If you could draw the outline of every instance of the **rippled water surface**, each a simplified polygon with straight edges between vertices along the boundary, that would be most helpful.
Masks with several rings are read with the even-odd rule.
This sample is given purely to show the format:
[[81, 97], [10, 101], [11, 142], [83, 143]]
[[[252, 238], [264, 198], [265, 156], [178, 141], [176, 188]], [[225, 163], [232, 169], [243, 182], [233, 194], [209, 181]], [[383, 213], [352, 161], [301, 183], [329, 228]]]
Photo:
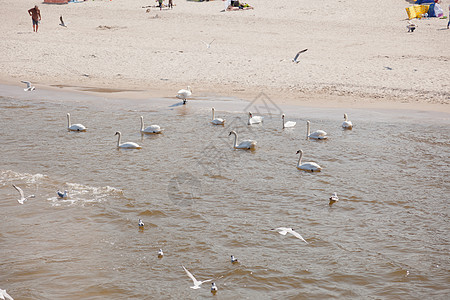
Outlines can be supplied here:
[[[2, 156], [0, 163], [0, 288], [5, 289], [16, 299], [168, 299], [211, 298], [208, 282], [199, 290], [190, 289], [192, 282], [182, 269], [183, 264], [200, 280], [213, 278], [219, 289], [217, 299], [290, 299], [363, 298], [416, 299], [428, 296], [434, 299], [448, 299], [450, 286], [448, 205], [450, 167], [449, 118], [399, 112], [283, 107], [287, 120], [297, 121], [297, 127], [282, 131], [279, 117], [266, 115], [263, 125], [246, 126], [245, 102], [207, 99], [190, 101], [187, 106], [176, 105], [177, 100], [145, 101], [135, 104], [88, 103], [20, 99], [4, 97], [0, 99], [1, 144]], [[232, 138], [227, 135], [231, 129], [237, 130], [240, 139], [253, 138], [258, 142], [256, 151], [232, 150]], [[298, 149], [304, 150], [304, 161], [318, 162], [324, 169], [319, 173], [307, 173], [296, 169]], [[330, 137], [328, 141], [306, 141], [305, 136], [307, 115], [313, 130], [324, 129]], [[166, 130], [161, 135], [141, 136], [139, 118], [142, 114], [147, 125], [158, 124]], [[142, 150], [117, 150], [115, 131], [122, 131], [122, 141], [132, 141], [141, 144]], [[291, 235], [283, 236], [269, 230], [281, 226], [292, 227], [307, 240], [307, 245]], [[67, 132], [66, 115], [70, 111], [73, 123], [81, 123], [88, 127], [88, 132]], [[228, 119], [225, 127], [209, 124], [211, 105], [216, 105], [216, 116]], [[36, 196], [20, 206], [13, 184]], [[343, 131], [340, 126], [345, 111], [356, 126], [352, 131]], [[327, 200], [334, 191], [338, 193], [340, 201], [330, 207]], [[55, 196], [58, 189], [69, 191], [69, 199], [61, 200]], [[230, 254], [239, 258], [240, 264], [230, 264]], [[145, 222], [145, 230], [138, 229], [138, 218]], [[158, 248], [164, 249], [164, 259], [157, 258]]]

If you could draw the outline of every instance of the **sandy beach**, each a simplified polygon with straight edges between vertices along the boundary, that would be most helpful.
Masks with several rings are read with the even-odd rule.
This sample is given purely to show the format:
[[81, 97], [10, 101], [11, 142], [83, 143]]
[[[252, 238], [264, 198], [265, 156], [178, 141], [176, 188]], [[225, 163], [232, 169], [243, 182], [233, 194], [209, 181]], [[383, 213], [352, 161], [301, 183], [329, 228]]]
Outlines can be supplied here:
[[[405, 7], [411, 5], [410, 1], [321, 1], [312, 3], [307, 1], [278, 2], [263, 0], [249, 1], [254, 10], [224, 12], [224, 1], [197, 2], [175, 1], [173, 10], [158, 10], [154, 1], [133, 0], [93, 1], [63, 5], [53, 5], [32, 1], [19, 1], [5, 0], [0, 3], [3, 19], [0, 25], [1, 38], [0, 83], [21, 86], [20, 80], [29, 80], [40, 88], [54, 88], [87, 92], [105, 92], [110, 97], [116, 96], [117, 92], [129, 91], [126, 96], [132, 98], [173, 97], [178, 89], [191, 85], [195, 96], [232, 96], [251, 101], [262, 91], [278, 103], [323, 106], [410, 108], [444, 111], [450, 111], [449, 54], [450, 31], [446, 29], [447, 20], [434, 18], [413, 21], [419, 26], [414, 33], [407, 33]], [[36, 4], [40, 6], [42, 18], [38, 33], [34, 33], [27, 11]], [[298, 64], [291, 62], [297, 51], [308, 48]], [[449, 1], [442, 1], [441, 5], [447, 15]], [[61, 14], [68, 27], [58, 26]], [[208, 49], [203, 42], [213, 41]]]

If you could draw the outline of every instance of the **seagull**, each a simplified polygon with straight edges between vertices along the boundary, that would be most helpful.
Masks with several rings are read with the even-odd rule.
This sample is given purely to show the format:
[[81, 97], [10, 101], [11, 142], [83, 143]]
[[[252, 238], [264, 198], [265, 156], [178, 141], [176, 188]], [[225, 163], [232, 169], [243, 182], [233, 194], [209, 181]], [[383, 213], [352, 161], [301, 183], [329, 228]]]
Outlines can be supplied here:
[[33, 198], [36, 196], [34, 195], [30, 195], [26, 197], [24, 197], [24, 194], [22, 189], [13, 184], [12, 186], [20, 193], [20, 197], [22, 197], [17, 201], [21, 204], [25, 204], [23, 203], [29, 199], [27, 198]]
[[339, 200], [339, 199], [336, 192], [332, 193], [334, 194], [328, 199], [330, 200], [329, 204], [330, 206], [336, 202], [340, 201]]
[[291, 228], [279, 227], [281, 228], [272, 229], [270, 230], [277, 231], [282, 235], [287, 235], [285, 234], [289, 233], [300, 239], [306, 243], [307, 244], [309, 243], [298, 233]]
[[0, 289], [0, 299], [5, 299], [5, 296], [7, 300], [15, 300], [5, 291], [7, 290]]
[[300, 51], [296, 54], [296, 55], [292, 61], [292, 62], [299, 63], [299, 60], [297, 60], [300, 54], [305, 52], [309, 49], [305, 49]]
[[185, 271], [187, 274], [193, 281], [194, 286], [191, 286], [192, 289], [199, 289], [201, 284], [207, 282], [212, 281], [212, 279], [204, 280], [205, 281], [200, 281], [196, 280], [196, 278], [183, 266], [182, 266]]
[[158, 257], [161, 258], [165, 255], [164, 254], [162, 250], [163, 249], [159, 249], [158, 253]]
[[60, 26], [67, 27], [64, 22], [63, 19], [62, 14], [60, 17], [60, 22], [62, 23], [59, 24]]
[[31, 85], [31, 82], [27, 81], [21, 81], [21, 82], [26, 84], [27, 86], [28, 87], [23, 90], [25, 91], [34, 91], [35, 89], [35, 87]]
[[216, 40], [214, 39], [209, 43], [208, 43], [202, 40], [202, 41], [206, 46], [207, 49], [211, 47], [211, 44], [214, 43], [212, 42]]
[[141, 228], [145, 227], [144, 226], [144, 222], [140, 219], [139, 218], [138, 226]]
[[215, 294], [218, 290], [218, 289], [215, 283], [213, 282], [212, 281], [211, 288], [211, 293]]
[[237, 257], [236, 259], [232, 254], [231, 257], [231, 263], [237, 263], [238, 261]]
[[57, 193], [57, 194], [60, 198], [65, 199], [68, 197], [68, 191], [66, 190], [64, 190], [64, 193], [58, 190]]

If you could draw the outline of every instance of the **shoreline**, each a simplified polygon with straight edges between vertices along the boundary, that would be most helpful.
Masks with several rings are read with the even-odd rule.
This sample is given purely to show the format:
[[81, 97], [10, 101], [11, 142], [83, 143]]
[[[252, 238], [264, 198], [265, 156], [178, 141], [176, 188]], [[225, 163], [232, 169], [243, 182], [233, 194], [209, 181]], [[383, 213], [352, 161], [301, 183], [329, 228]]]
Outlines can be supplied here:
[[[450, 114], [450, 105], [421, 102], [394, 102], [387, 99], [364, 97], [360, 97], [353, 95], [335, 95], [323, 93], [310, 93], [304, 92], [294, 96], [294, 93], [283, 93], [282, 91], [264, 90], [257, 87], [248, 87], [244, 89], [237, 89], [231, 92], [227, 92], [222, 88], [212, 86], [199, 88], [192, 86], [193, 92], [192, 102], [202, 98], [235, 98], [249, 103], [256, 99], [262, 93], [277, 105], [284, 106], [294, 106], [314, 108], [321, 108], [362, 109], [368, 110], [373, 109], [380, 110], [403, 110], [435, 112]], [[164, 98], [178, 100], [175, 96], [177, 92], [177, 89], [172, 88], [172, 84], [159, 86], [150, 86], [146, 89], [137, 89], [133, 87], [115, 87], [117, 88], [76, 85], [43, 85], [38, 83], [34, 85], [39, 89], [70, 94], [77, 94], [81, 98], [86, 98], [85, 101], [90, 96], [112, 100], [133, 102], [143, 100], [150, 100], [156, 98]], [[16, 96], [23, 92], [23, 84], [1, 78], [0, 81], [0, 86], [4, 86], [6, 90], [6, 96]], [[184, 86], [179, 85], [178, 89], [182, 89]]]

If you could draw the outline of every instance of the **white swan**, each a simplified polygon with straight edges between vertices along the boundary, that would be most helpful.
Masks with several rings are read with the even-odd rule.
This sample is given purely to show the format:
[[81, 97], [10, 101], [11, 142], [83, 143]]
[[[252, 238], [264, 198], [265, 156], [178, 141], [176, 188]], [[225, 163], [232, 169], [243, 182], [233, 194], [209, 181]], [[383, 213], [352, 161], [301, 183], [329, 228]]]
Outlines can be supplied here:
[[310, 133], [310, 121], [307, 121], [307, 139], [311, 138], [320, 140], [327, 139], [328, 137], [326, 132], [322, 130], [318, 130], [314, 132]]
[[191, 96], [192, 95], [192, 91], [190, 87], [191, 86], [187, 86], [187, 89], [183, 89], [179, 90], [176, 97], [183, 100], [183, 104], [186, 104], [187, 100], [187, 98]]
[[248, 114], [249, 118], [248, 119], [248, 125], [257, 124], [258, 124], [262, 122], [263, 122], [263, 117], [261, 116], [253, 116], [253, 115], [250, 111]]
[[224, 125], [224, 124], [226, 120], [221, 118], [215, 118], [215, 109], [213, 106], [212, 111], [212, 119], [211, 123], [215, 125]]
[[67, 113], [68, 126], [68, 130], [71, 131], [86, 131], [87, 129], [84, 125], [80, 124], [75, 124], [71, 125], [70, 114], [71, 113]]
[[158, 134], [162, 133], [163, 129], [161, 129], [159, 125], [151, 125], [144, 128], [144, 125], [143, 116], [140, 116], [141, 123], [141, 127], [140, 132], [144, 134]]
[[257, 142], [253, 140], [245, 140], [239, 143], [239, 146], [237, 143], [238, 136], [236, 132], [235, 131], [231, 131], [229, 134], [229, 135], [234, 134], [235, 138], [234, 143], [234, 148], [237, 149], [242, 149], [251, 150], [255, 149]]
[[353, 126], [351, 121], [348, 120], [348, 117], [346, 113], [344, 113], [344, 122], [342, 123], [342, 127], [345, 129], [349, 129], [351, 130]]
[[117, 146], [118, 148], [131, 149], [141, 149], [142, 147], [136, 143], [132, 142], [128, 142], [124, 143], [121, 144], [121, 133], [122, 132], [118, 131], [114, 134], [117, 135], [118, 135], [118, 139]]
[[303, 152], [302, 150], [298, 150], [297, 153], [298, 154], [300, 153], [299, 159], [297, 164], [297, 168], [301, 170], [315, 172], [320, 172], [322, 168], [321, 166], [314, 162], [307, 162], [301, 163]]
[[285, 114], [282, 114], [282, 117], [283, 129], [291, 127], [294, 127], [296, 124], [296, 122], [291, 121], [285, 122]]

